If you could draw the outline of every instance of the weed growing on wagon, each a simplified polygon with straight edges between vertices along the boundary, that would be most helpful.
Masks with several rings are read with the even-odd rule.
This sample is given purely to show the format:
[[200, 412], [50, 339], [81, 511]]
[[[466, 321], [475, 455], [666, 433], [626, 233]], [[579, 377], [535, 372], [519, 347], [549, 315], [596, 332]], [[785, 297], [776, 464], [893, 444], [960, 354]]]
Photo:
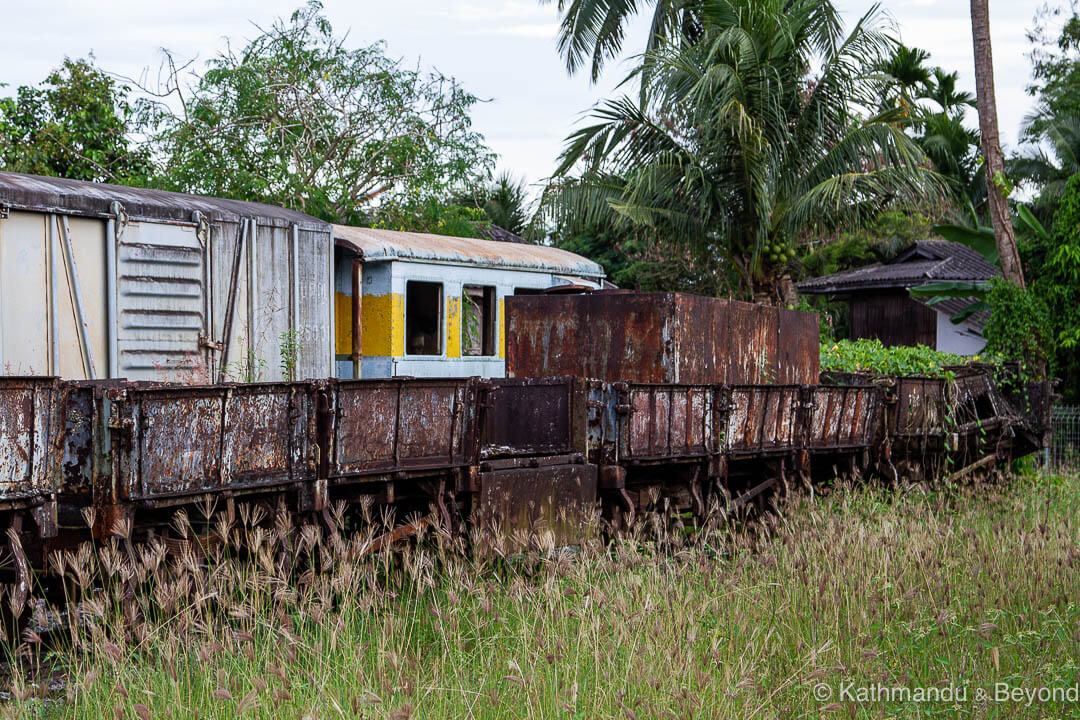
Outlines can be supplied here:
[[[408, 550], [365, 554], [367, 536], [345, 537], [244, 511], [232, 527], [219, 517], [215, 531], [230, 542], [210, 546], [207, 560], [168, 556], [162, 544], [128, 550], [123, 541], [69, 555], [61, 563], [75, 593], [100, 580], [102, 590], [77, 599], [67, 617], [71, 639], [42, 661], [63, 669], [64, 687], [43, 704], [30, 681], [17, 678], [3, 713], [11, 717], [223, 718], [454, 717], [724, 717], [913, 716], [1044, 717], [1076, 712], [1076, 704], [977, 700], [976, 689], [1070, 687], [1077, 683], [1080, 621], [1080, 551], [1075, 509], [1080, 503], [1080, 478], [1035, 477], [997, 486], [894, 493], [871, 487], [839, 487], [815, 498], [794, 497], [776, 518], [703, 533], [670, 532], [659, 523], [606, 547], [594, 539], [573, 552], [548, 552], [509, 559], [467, 557], [451, 539], [434, 534]], [[841, 689], [877, 686], [964, 689], [966, 698], [949, 702], [847, 700]]]

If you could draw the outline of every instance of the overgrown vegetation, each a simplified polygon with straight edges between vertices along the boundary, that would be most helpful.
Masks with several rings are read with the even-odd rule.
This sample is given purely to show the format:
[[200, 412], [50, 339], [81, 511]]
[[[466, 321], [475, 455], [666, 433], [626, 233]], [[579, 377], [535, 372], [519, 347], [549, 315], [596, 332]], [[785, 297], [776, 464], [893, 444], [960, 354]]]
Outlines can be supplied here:
[[945, 190], [941, 177], [927, 169], [923, 150], [905, 131], [904, 115], [898, 110], [879, 111], [879, 101], [891, 82], [874, 68], [896, 47], [876, 8], [845, 29], [834, 6], [826, 0], [802, 0], [792, 3], [728, 0], [706, 4], [692, 3], [694, 26], [672, 28], [671, 38], [643, 56], [629, 79], [641, 81], [640, 96], [609, 99], [590, 114], [594, 122], [569, 136], [554, 181], [546, 192], [544, 207], [555, 226], [583, 222], [620, 231], [648, 231], [674, 243], [706, 248], [719, 260], [728, 290], [743, 298], [794, 303], [785, 252], [768, 252], [772, 247], [789, 248], [819, 234], [868, 223], [885, 208], [915, 206], [928, 197], [940, 197]]
[[857, 339], [822, 343], [820, 361], [822, 371], [857, 373], [861, 372], [891, 375], [917, 375], [933, 377], [948, 377], [950, 373], [945, 366], [964, 364], [972, 360], [991, 360], [991, 355], [968, 357], [937, 351], [925, 346], [884, 346], [878, 339]]
[[[695, 535], [644, 529], [609, 546], [589, 540], [574, 552], [517, 555], [512, 561], [463, 555], [436, 534], [403, 553], [365, 551], [371, 536], [343, 537], [243, 510], [233, 524], [216, 515], [208, 557], [170, 557], [160, 543], [128, 553], [122, 540], [64, 555], [60, 564], [72, 592], [84, 592], [64, 621], [72, 639], [53, 652], [40, 652], [39, 637], [27, 632], [13, 660], [29, 675], [15, 675], [8, 717], [255, 718], [302, 717], [815, 717], [831, 711], [842, 717], [914, 716], [1051, 717], [1071, 712], [1069, 704], [979, 701], [976, 694], [1004, 683], [1010, 688], [1071, 687], [1077, 682], [1080, 567], [1074, 520], [1080, 487], [1077, 477], [1018, 477], [1003, 485], [894, 491], [843, 486], [791, 501], [779, 516], [760, 524], [723, 524]], [[848, 701], [840, 695], [841, 685], [878, 685], [964, 689], [964, 702]], [[242, 539], [255, 548], [248, 559], [237, 550]], [[181, 516], [177, 529], [195, 534]]]

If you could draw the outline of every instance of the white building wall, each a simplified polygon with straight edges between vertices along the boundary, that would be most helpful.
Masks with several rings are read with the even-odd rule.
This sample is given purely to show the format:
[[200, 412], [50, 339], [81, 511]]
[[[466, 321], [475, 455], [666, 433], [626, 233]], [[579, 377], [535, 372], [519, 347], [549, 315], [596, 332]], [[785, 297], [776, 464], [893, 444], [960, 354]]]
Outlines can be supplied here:
[[968, 356], [975, 355], [981, 352], [986, 344], [986, 339], [962, 325], [952, 323], [949, 314], [937, 311], [937, 350], [939, 351]]

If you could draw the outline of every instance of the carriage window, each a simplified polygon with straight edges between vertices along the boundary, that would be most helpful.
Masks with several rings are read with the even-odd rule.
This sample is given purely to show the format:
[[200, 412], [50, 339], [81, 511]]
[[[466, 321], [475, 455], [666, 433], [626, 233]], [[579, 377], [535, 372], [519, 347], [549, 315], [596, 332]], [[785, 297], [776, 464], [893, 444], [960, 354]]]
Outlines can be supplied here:
[[408, 281], [406, 287], [406, 354], [411, 355], [441, 355], [442, 319], [442, 285], [438, 283]]
[[461, 349], [464, 356], [490, 356], [495, 354], [495, 288], [490, 286], [475, 286], [465, 285], [462, 294], [462, 320]]

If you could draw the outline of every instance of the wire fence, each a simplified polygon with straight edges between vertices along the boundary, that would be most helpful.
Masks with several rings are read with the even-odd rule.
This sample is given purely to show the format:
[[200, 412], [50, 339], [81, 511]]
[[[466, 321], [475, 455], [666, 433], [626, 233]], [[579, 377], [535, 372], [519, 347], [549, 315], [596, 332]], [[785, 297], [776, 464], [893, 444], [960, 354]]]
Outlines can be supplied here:
[[1045, 462], [1047, 466], [1065, 469], [1080, 469], [1080, 406], [1056, 406], [1051, 409], [1052, 437], [1050, 445], [1045, 451]]

